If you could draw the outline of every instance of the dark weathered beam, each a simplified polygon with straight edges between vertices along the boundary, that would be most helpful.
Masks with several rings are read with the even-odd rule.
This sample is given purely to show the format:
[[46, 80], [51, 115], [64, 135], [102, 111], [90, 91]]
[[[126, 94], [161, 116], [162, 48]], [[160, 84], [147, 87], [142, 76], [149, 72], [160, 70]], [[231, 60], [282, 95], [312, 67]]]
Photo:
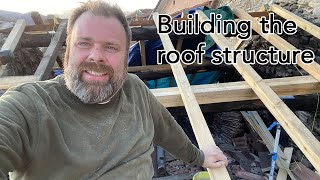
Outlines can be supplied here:
[[[208, 64], [207, 65], [199, 66], [188, 66], [184, 68], [184, 70], [186, 74], [202, 72], [213, 71], [223, 70], [225, 71], [229, 70], [233, 68], [232, 66], [222, 65], [217, 66]], [[139, 78], [145, 80], [149, 80], [161, 78], [166, 77], [174, 75], [173, 74], [171, 69], [167, 70], [163, 70], [157, 71], [152, 70], [148, 71], [132, 72], [132, 73], [136, 74]]]
[[[259, 100], [246, 100], [248, 101], [227, 102], [221, 103], [205, 104], [200, 106], [203, 113], [217, 113], [221, 112], [240, 111], [252, 111], [267, 110], [267, 109], [263, 103]], [[317, 99], [311, 96], [296, 96], [295, 99], [283, 99], [283, 101], [291, 110], [308, 111], [315, 109], [317, 105]], [[181, 107], [171, 107], [167, 109], [174, 115], [177, 116], [186, 116], [187, 114], [184, 107], [180, 106]]]
[[[26, 26], [24, 32], [30, 32], [39, 31], [43, 31], [45, 32], [53, 30], [53, 26], [49, 24], [42, 24], [40, 25], [30, 25]], [[12, 28], [11, 26], [11, 28], [1, 29], [0, 28], [0, 33], [7, 34], [9, 34], [11, 32]]]
[[38, 25], [44, 24], [43, 20], [42, 19], [40, 14], [38, 14], [40, 13], [36, 11], [32, 11], [31, 14], [31, 16], [35, 24]]
[[58, 53], [66, 37], [66, 29], [67, 23], [68, 22], [64, 21], [59, 26], [57, 31], [45, 53], [34, 75], [38, 77], [38, 80], [45, 80], [50, 78], [50, 74], [52, 70], [54, 63], [55, 62], [58, 55]]
[[54, 35], [47, 32], [42, 32], [40, 33], [24, 33], [21, 39], [21, 44], [20, 42], [21, 47], [26, 48], [46, 47], [48, 47], [50, 44], [51, 40]]

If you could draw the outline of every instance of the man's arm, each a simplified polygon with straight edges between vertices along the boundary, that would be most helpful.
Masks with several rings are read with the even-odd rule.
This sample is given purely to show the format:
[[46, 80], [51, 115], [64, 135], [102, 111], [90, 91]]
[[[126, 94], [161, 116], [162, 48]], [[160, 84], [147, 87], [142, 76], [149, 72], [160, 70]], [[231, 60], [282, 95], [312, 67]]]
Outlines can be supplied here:
[[162, 147], [176, 157], [186, 162], [191, 164], [202, 165], [204, 161], [204, 157], [203, 152], [199, 150], [196, 146], [193, 145], [178, 123], [175, 120], [168, 111], [155, 97], [149, 90], [147, 90], [148, 94], [149, 101], [150, 107], [150, 112], [154, 122], [155, 135], [154, 138], [154, 143]]
[[155, 132], [154, 143], [161, 146], [176, 157], [188, 163], [202, 166], [206, 168], [214, 168], [222, 166], [226, 166], [228, 163], [226, 156], [223, 153], [217, 146], [209, 146], [204, 148], [203, 151], [199, 150], [196, 146], [193, 145], [178, 123], [175, 120], [168, 111], [154, 96], [149, 90], [148, 94], [150, 105], [150, 109], [152, 117], [154, 121], [154, 126]]
[[26, 95], [20, 92], [12, 90], [5, 93], [0, 99], [0, 179], [6, 179], [8, 176], [8, 172], [11, 172], [16, 169], [21, 169], [25, 167], [31, 157], [28, 156], [32, 153], [30, 144], [34, 144], [35, 138], [30, 133], [31, 127], [26, 122], [25, 118], [35, 118], [33, 113], [27, 113], [31, 111], [29, 111], [28, 106], [32, 106], [31, 103]]

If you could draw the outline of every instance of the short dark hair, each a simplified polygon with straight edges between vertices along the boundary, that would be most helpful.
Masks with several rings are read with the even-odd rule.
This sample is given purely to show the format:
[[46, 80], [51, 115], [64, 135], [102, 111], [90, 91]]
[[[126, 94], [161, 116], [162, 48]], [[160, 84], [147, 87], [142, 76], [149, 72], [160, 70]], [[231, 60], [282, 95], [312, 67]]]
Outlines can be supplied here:
[[126, 19], [125, 15], [119, 6], [111, 4], [108, 3], [100, 0], [93, 1], [89, 0], [88, 2], [84, 2], [80, 7], [76, 8], [72, 11], [68, 21], [67, 29], [67, 33], [66, 44], [67, 46], [64, 59], [65, 59], [65, 64], [69, 57], [70, 45], [72, 30], [74, 25], [76, 21], [82, 14], [86, 12], [90, 12], [94, 15], [98, 16], [113, 17], [117, 19], [122, 25], [125, 31], [127, 37], [127, 41], [126, 46], [128, 52], [130, 44], [131, 38], [131, 31], [128, 23]]

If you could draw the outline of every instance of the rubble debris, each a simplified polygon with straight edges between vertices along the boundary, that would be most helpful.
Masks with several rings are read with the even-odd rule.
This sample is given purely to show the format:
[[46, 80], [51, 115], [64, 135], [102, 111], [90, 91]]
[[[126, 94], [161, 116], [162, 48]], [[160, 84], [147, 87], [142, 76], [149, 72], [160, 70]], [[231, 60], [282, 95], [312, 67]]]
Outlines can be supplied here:
[[296, 177], [300, 180], [320, 180], [320, 176], [313, 171], [306, 167], [306, 166], [299, 162], [293, 162], [295, 163], [291, 163], [290, 168], [290, 169]]

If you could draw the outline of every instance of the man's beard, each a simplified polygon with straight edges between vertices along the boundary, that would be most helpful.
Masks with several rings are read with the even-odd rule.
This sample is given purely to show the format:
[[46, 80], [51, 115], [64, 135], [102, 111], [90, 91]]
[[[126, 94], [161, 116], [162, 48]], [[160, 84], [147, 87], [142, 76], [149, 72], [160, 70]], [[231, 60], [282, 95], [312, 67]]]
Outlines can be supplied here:
[[[65, 67], [64, 76], [67, 88], [74, 94], [83, 102], [88, 104], [92, 104], [108, 102], [118, 91], [122, 86], [124, 81], [127, 74], [127, 68], [126, 63], [121, 72], [115, 73], [112, 67], [102, 64], [98, 64], [94, 62], [85, 61], [80, 64], [78, 68], [74, 67], [70, 64]], [[106, 74], [110, 77], [106, 82], [96, 81], [86, 82], [88, 81], [83, 80], [82, 75], [86, 71], [94, 71], [100, 73]]]

